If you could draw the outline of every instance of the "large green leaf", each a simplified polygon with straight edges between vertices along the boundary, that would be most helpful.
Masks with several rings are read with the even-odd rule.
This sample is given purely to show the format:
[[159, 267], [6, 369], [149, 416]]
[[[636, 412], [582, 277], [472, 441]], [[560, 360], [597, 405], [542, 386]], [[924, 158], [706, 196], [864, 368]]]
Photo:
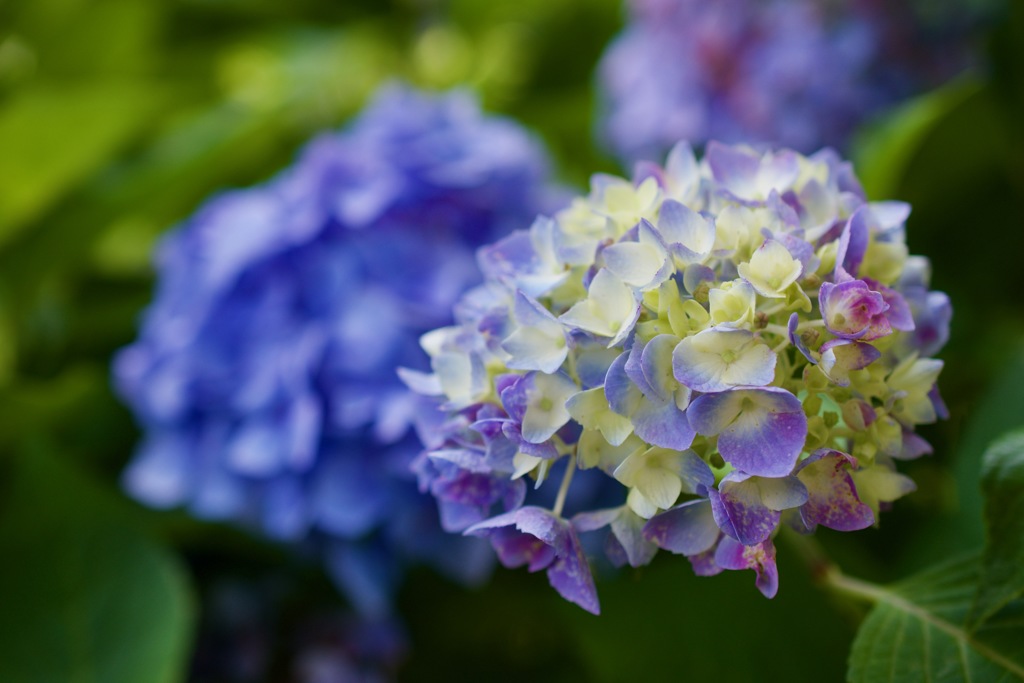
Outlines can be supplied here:
[[892, 587], [884, 588], [850, 579], [842, 579], [837, 583], [855, 593], [875, 600], [876, 604], [860, 628], [851, 653], [848, 680], [852, 683], [899, 683], [981, 681], [992, 683], [1024, 679], [1024, 601], [1012, 602], [973, 632], [964, 625], [973, 600], [979, 572], [977, 557], [967, 557], [934, 567]]
[[1005, 436], [990, 447], [983, 458], [982, 487], [985, 498], [985, 519], [987, 538], [981, 569], [979, 587], [968, 623], [974, 627], [1024, 593], [1024, 429]]
[[0, 511], [0, 545], [5, 555], [0, 574], [0, 680], [27, 683], [73, 682], [80, 683], [171, 683], [182, 679], [191, 621], [191, 600], [184, 574], [169, 554], [151, 541], [126, 518], [130, 509], [109, 492], [39, 451], [7, 462], [13, 469]]
[[150, 123], [151, 115], [159, 108], [162, 90], [157, 85], [120, 81], [91, 83], [82, 85], [40, 85], [22, 90], [0, 109], [0, 212], [0, 243], [7, 242], [15, 232], [76, 184], [103, 165], [139, 130]]
[[854, 140], [852, 154], [858, 174], [868, 196], [874, 199], [893, 198], [911, 161], [936, 123], [977, 95], [980, 90], [979, 84], [970, 80], [956, 82], [921, 96], [901, 105], [865, 128]]

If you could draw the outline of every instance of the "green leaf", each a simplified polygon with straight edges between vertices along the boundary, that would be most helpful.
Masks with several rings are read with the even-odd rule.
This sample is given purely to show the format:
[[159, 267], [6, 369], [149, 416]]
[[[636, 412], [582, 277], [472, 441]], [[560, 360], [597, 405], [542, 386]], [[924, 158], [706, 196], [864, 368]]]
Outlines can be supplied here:
[[158, 87], [134, 82], [101, 82], [82, 85], [36, 86], [22, 91], [0, 109], [0, 199], [0, 244], [8, 241], [15, 232], [76, 184], [105, 163], [141, 128], [151, 123], [151, 116], [161, 104]]
[[7, 559], [0, 566], [0, 680], [26, 682], [171, 683], [182, 679], [192, 617], [190, 594], [184, 574], [168, 553], [148, 539], [128, 518], [131, 509], [117, 497], [51, 457], [34, 452], [7, 462], [14, 470], [3, 495], [4, 506], [0, 510], [0, 545]]
[[968, 621], [969, 625], [974, 628], [1013, 600], [1024, 594], [1024, 429], [1005, 436], [990, 447], [984, 456], [981, 486], [985, 497], [985, 519], [987, 538], [980, 574], [981, 579]]
[[979, 572], [978, 558], [974, 556], [940, 564], [891, 587], [885, 588], [843, 577], [833, 580], [837, 588], [877, 602], [861, 627], [852, 647], [848, 677], [849, 683], [898, 683], [980, 681], [991, 683], [1024, 679], [1024, 601], [1007, 604], [1001, 612], [974, 631], [966, 629], [965, 620], [974, 596]]
[[969, 80], [960, 80], [915, 99], [896, 108], [864, 129], [854, 140], [851, 153], [860, 179], [868, 196], [874, 199], [884, 199], [893, 197], [900, 185], [903, 176], [915, 155], [936, 123], [976, 95], [981, 89], [979, 83]]

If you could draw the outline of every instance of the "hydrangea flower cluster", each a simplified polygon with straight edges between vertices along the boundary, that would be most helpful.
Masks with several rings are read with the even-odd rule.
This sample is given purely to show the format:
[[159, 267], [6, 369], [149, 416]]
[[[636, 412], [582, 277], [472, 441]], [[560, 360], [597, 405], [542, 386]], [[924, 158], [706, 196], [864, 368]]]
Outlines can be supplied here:
[[[599, 600], [579, 534], [604, 529], [609, 560], [640, 567], [661, 548], [687, 557], [698, 575], [752, 568], [760, 592], [771, 598], [779, 588], [773, 539], [783, 522], [806, 534], [821, 526], [849, 532], [877, 524], [879, 511], [915, 487], [894, 465], [931, 451], [913, 429], [946, 415], [935, 384], [943, 362], [930, 357], [946, 342], [951, 311], [948, 297], [928, 289], [928, 260], [908, 254], [903, 231], [910, 207], [901, 202], [868, 202], [849, 164], [827, 149], [808, 157], [789, 150], [767, 152], [712, 142], [700, 163], [686, 143], [674, 147], [664, 168], [641, 163], [633, 180], [595, 175], [589, 195], [478, 252], [486, 283], [468, 293], [456, 310], [457, 324], [432, 331], [421, 338], [434, 372], [400, 371], [409, 386], [439, 402], [422, 431], [427, 448], [415, 464], [422, 486], [434, 494], [449, 528], [489, 538], [503, 564], [546, 571], [552, 586], [567, 599], [596, 614]], [[564, 503], [576, 469], [599, 471], [620, 483], [622, 505], [601, 509], [568, 510]], [[538, 489], [565, 463], [558, 495], [550, 508], [529, 503], [526, 478]]]
[[272, 538], [302, 544], [325, 557], [331, 575], [365, 614], [385, 612], [403, 560], [426, 559], [456, 578], [480, 579], [493, 563], [487, 544], [442, 533], [432, 501], [418, 492], [408, 465], [420, 449], [410, 426], [415, 404], [393, 372], [397, 365], [423, 362], [416, 341], [424, 331], [450, 322], [452, 305], [463, 290], [479, 281], [474, 250], [559, 202], [560, 191], [549, 183], [547, 158], [539, 143], [513, 121], [483, 115], [472, 97], [462, 92], [435, 97], [391, 85], [343, 132], [320, 136], [306, 147], [295, 164], [265, 184], [217, 196], [165, 239], [158, 253], [158, 289], [138, 339], [115, 359], [115, 383], [145, 429], [145, 440], [123, 477], [127, 489], [141, 501], [159, 507], [185, 505], [199, 518], [240, 522]]
[[[824, 3], [807, 0], [725, 0], [711, 3], [698, 0], [631, 0], [629, 25], [606, 51], [599, 68], [605, 107], [604, 133], [616, 154], [627, 160], [661, 157], [676, 140], [772, 143], [807, 151], [826, 145], [842, 145], [857, 123], [882, 108], [954, 76], [970, 62], [964, 39], [965, 16], [941, 16], [927, 24], [906, 4], [858, 0]], [[957, 27], [961, 35], [950, 35], [949, 27]]]

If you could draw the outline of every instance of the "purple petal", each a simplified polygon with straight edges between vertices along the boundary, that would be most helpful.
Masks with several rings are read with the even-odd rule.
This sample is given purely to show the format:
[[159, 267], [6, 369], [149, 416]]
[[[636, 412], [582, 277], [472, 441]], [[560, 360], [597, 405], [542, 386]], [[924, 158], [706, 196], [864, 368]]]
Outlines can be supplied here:
[[901, 294], [895, 290], [870, 279], [864, 280], [871, 289], [880, 293], [884, 301], [889, 307], [885, 315], [893, 329], [906, 332], [915, 330], [915, 322], [909, 304]]
[[630, 380], [636, 385], [645, 396], [658, 396], [658, 393], [655, 389], [648, 381], [643, 368], [643, 355], [646, 344], [637, 339], [634, 343], [629, 352], [625, 367], [625, 371]]
[[657, 546], [650, 542], [643, 532], [646, 521], [628, 508], [623, 508], [622, 512], [611, 524], [612, 533], [622, 549], [630, 566], [635, 567], [645, 566], [650, 563], [657, 551]]
[[910, 301], [915, 323], [915, 328], [911, 336], [911, 347], [918, 350], [923, 357], [933, 356], [939, 352], [948, 340], [952, 315], [952, 307], [949, 297], [943, 292], [934, 291], [930, 292], [921, 292], [916, 298], [912, 297]]
[[517, 448], [525, 454], [544, 459], [553, 459], [559, 456], [558, 450], [550, 440], [537, 444], [527, 441], [524, 437], [521, 430], [521, 425], [511, 421], [506, 421], [502, 427], [503, 435], [513, 443]]
[[843, 339], [833, 339], [822, 345], [820, 349], [821, 355], [820, 367], [837, 385], [846, 387], [850, 384], [849, 373], [853, 371], [863, 369], [881, 357], [881, 352], [871, 344]]
[[803, 448], [807, 433], [807, 422], [800, 401], [786, 390], [773, 387], [742, 389], [700, 396], [688, 407], [687, 414], [691, 425], [698, 433], [708, 436], [719, 435], [718, 449], [724, 459], [743, 472], [753, 475], [768, 477], [782, 477], [791, 472]]
[[802, 506], [808, 499], [808, 491], [802, 482], [794, 476], [778, 478], [753, 478], [757, 483], [762, 503], [771, 510], [784, 510]]
[[781, 517], [781, 512], [770, 510], [761, 503], [755, 487], [736, 485], [733, 491], [723, 494], [715, 490], [708, 491], [714, 519], [718, 526], [726, 535], [736, 539], [748, 546], [757, 544], [768, 539], [775, 530]]
[[682, 453], [681, 464], [678, 473], [683, 481], [685, 491], [699, 495], [704, 495], [706, 491], [714, 485], [715, 477], [709, 466], [698, 456], [692, 451], [687, 450]]
[[431, 491], [434, 496], [452, 502], [475, 507], [485, 511], [504, 497], [511, 482], [504, 475], [499, 476], [469, 472], [465, 470], [459, 470], [451, 476], [434, 481], [431, 485]]
[[[721, 392], [736, 386], [766, 386], [774, 379], [777, 357], [768, 346], [753, 341], [753, 334], [746, 329], [708, 328], [693, 336], [685, 338], [677, 344], [673, 352], [672, 363], [674, 377], [681, 383], [695, 391], [708, 392]], [[726, 350], [739, 356], [727, 362], [724, 357]]]
[[609, 367], [605, 379], [605, 394], [611, 408], [617, 414], [628, 417], [632, 415], [639, 405], [642, 395], [639, 389], [630, 379], [626, 372], [626, 364], [630, 354], [627, 352], [620, 355]]
[[631, 417], [634, 431], [638, 437], [653, 445], [680, 451], [688, 449], [695, 438], [695, 433], [688, 420], [685, 411], [680, 411], [674, 400], [659, 402], [646, 398], [641, 400], [639, 406]]
[[807, 360], [813, 364], [817, 364], [817, 362], [812, 356], [809, 349], [801, 336], [797, 332], [797, 328], [799, 324], [799, 314], [793, 313], [789, 319], [788, 324], [788, 336], [790, 341]]
[[566, 551], [560, 554], [555, 561], [548, 569], [547, 573], [550, 584], [562, 597], [595, 615], [601, 613], [596, 590], [590, 568], [576, 533], [569, 527], [568, 532], [568, 541]]
[[775, 558], [775, 549], [770, 540], [754, 546], [745, 546], [728, 537], [723, 537], [715, 553], [715, 563], [724, 569], [738, 570], [747, 569], [754, 569], [757, 575], [756, 585], [765, 597], [772, 598], [777, 594], [778, 586], [778, 574]]
[[849, 473], [850, 468], [855, 468], [857, 463], [854, 458], [838, 451], [822, 449], [811, 455], [798, 466], [796, 475], [807, 488], [809, 496], [807, 501], [800, 509], [801, 518], [808, 529], [813, 530], [818, 525], [841, 531], [851, 531], [865, 528], [874, 524], [874, 516], [870, 507], [860, 501], [853, 481]]
[[529, 391], [532, 377], [532, 373], [524, 376], [518, 376], [511, 380], [507, 377], [502, 377], [503, 381], [510, 383], [504, 388], [499, 390], [499, 394], [503, 407], [511, 418], [517, 423], [521, 423], [525, 415], [529, 399]]
[[918, 458], [924, 455], [931, 455], [934, 451], [933, 447], [925, 440], [918, 435], [912, 432], [904, 431], [901, 452], [897, 455], [893, 455], [892, 457], [903, 460], [909, 460]]
[[869, 206], [864, 205], [854, 212], [844, 228], [839, 240], [836, 258], [837, 269], [840, 267], [855, 278], [867, 249], [870, 233], [870, 223], [874, 220]]
[[761, 163], [760, 156], [754, 152], [722, 144], [716, 141], [710, 141], [707, 146], [705, 157], [711, 169], [714, 179], [727, 190], [742, 199], [751, 197], [755, 188], [756, 177]]
[[712, 548], [719, 537], [720, 532], [713, 516], [711, 506], [706, 498], [687, 502], [660, 513], [651, 518], [644, 527], [643, 534], [646, 539], [659, 547], [674, 553], [690, 556], [700, 554]]
[[694, 293], [702, 282], [714, 283], [717, 279], [714, 270], [707, 266], [692, 263], [685, 268], [683, 275], [683, 286], [688, 293]]
[[800, 262], [803, 274], [809, 272], [808, 267], [815, 255], [814, 250], [812, 245], [800, 237], [791, 233], [777, 232], [773, 232], [766, 229], [762, 231], [766, 239], [776, 241], [782, 244], [794, 259]]
[[905, 202], [895, 201], [882, 201], [871, 203], [870, 207], [879, 225], [884, 232], [892, 229], [905, 223], [911, 212], [911, 205]]
[[653, 392], [652, 398], [656, 398], [660, 401], [668, 401], [673, 399], [673, 395], [678, 385], [673, 376], [673, 350], [679, 341], [678, 337], [668, 334], [662, 334], [654, 337], [644, 346], [641, 357], [641, 369], [648, 385]]
[[664, 189], [667, 187], [664, 169], [656, 163], [646, 160], [639, 160], [634, 165], [632, 179], [634, 186], [638, 186], [649, 178], [654, 178], [660, 188]]
[[569, 529], [569, 523], [555, 515], [552, 511], [540, 507], [526, 506], [510, 513], [515, 519], [515, 525], [522, 532], [535, 536], [561, 553], [567, 548], [567, 542], [566, 533]]
[[678, 201], [667, 198], [660, 207], [657, 231], [674, 255], [687, 263], [699, 262], [708, 254], [714, 241], [715, 227], [711, 221]]
[[484, 519], [486, 515], [479, 506], [442, 498], [438, 498], [437, 502], [441, 526], [444, 531], [451, 533], [461, 532]]
[[535, 572], [550, 566], [555, 559], [555, 549], [536, 537], [505, 527], [492, 530], [485, 534], [475, 533], [473, 535], [487, 535], [502, 565], [508, 568], [514, 568], [526, 565], [530, 572]]
[[502, 514], [474, 525], [465, 530], [464, 535], [488, 536], [503, 565], [507, 567], [516, 567], [527, 564], [530, 571], [537, 571], [549, 566], [558, 554], [568, 553], [570, 525], [546, 509], [528, 506]]
[[492, 472], [491, 468], [487, 464], [481, 452], [468, 449], [454, 448], [438, 449], [428, 452], [428, 457], [439, 460], [451, 463], [466, 471], [481, 474], [488, 474]]
[[713, 547], [705, 552], [694, 555], [687, 556], [695, 575], [705, 577], [717, 575], [723, 571], [723, 568], [718, 565], [715, 561], [716, 548]]
[[615, 519], [622, 513], [623, 508], [621, 507], [610, 508], [593, 511], [582, 512], [574, 515], [570, 521], [574, 528], [580, 532], [586, 532], [595, 531], [609, 525]]
[[928, 397], [932, 403], [936, 416], [940, 419], [945, 420], [949, 419], [949, 412], [947, 406], [942, 398], [937, 384], [933, 385], [928, 394]]

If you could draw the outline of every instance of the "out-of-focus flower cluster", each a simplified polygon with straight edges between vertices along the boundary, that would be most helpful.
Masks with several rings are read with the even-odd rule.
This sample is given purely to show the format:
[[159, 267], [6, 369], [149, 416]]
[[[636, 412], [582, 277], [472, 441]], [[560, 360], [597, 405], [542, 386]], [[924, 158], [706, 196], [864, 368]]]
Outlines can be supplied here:
[[[616, 154], [625, 159], [659, 158], [678, 139], [779, 144], [805, 152], [823, 145], [842, 145], [858, 123], [883, 107], [940, 84], [964, 69], [970, 62], [966, 28], [974, 19], [946, 8], [915, 9], [908, 3], [885, 3], [866, 0], [815, 2], [808, 0], [724, 0], [712, 3], [695, 0], [630, 0], [630, 24], [608, 49], [599, 68], [605, 109], [603, 130]], [[933, 15], [929, 23], [916, 15]]]
[[400, 568], [396, 559], [427, 559], [459, 579], [479, 578], [492, 562], [486, 544], [441, 533], [432, 501], [418, 493], [408, 465], [420, 448], [409, 427], [415, 403], [396, 377], [394, 367], [422, 362], [416, 339], [426, 330], [448, 323], [457, 295], [480, 280], [473, 250], [552, 206], [558, 193], [548, 183], [548, 161], [539, 143], [512, 121], [483, 115], [472, 97], [462, 92], [433, 97], [394, 85], [384, 90], [345, 132], [320, 136], [306, 147], [295, 164], [266, 184], [217, 196], [165, 239], [158, 253], [158, 289], [137, 341], [117, 356], [115, 382], [146, 431], [145, 440], [125, 474], [125, 487], [140, 500], [159, 507], [185, 505], [200, 518], [241, 522], [273, 538], [301, 543], [324, 555], [332, 575], [364, 613], [384, 612]]
[[299, 598], [294, 582], [281, 575], [263, 575], [255, 578], [219, 577], [202, 595], [204, 608], [198, 631], [188, 680], [197, 683], [259, 683], [264, 681], [285, 680], [295, 683], [381, 683], [395, 679], [395, 672], [406, 657], [408, 645], [402, 626], [391, 618], [366, 619], [320, 606], [313, 610]]
[[[888, 504], [915, 488], [895, 463], [932, 450], [913, 430], [945, 414], [935, 383], [943, 362], [931, 358], [946, 341], [951, 312], [947, 296], [930, 290], [928, 260], [908, 255], [903, 229], [911, 207], [901, 202], [868, 202], [850, 166], [829, 149], [808, 157], [786, 150], [765, 153], [711, 142], [701, 163], [685, 143], [673, 148], [665, 167], [641, 164], [633, 181], [595, 175], [590, 195], [479, 251], [486, 282], [468, 293], [456, 308], [457, 324], [429, 332], [421, 340], [434, 372], [401, 371], [407, 385], [441, 403], [419, 425], [426, 447], [415, 466], [422, 486], [436, 496], [446, 528], [489, 538], [503, 564], [544, 571], [561, 595], [596, 614], [599, 600], [578, 534], [606, 529], [606, 551], [613, 562], [642, 566], [661, 548], [687, 556], [698, 575], [753, 568], [762, 594], [774, 597], [778, 585], [773, 538], [783, 522], [806, 534], [820, 526], [847, 531], [870, 527]], [[573, 510], [564, 505], [576, 468], [602, 472], [621, 484], [623, 505], [614, 508]], [[551, 508], [530, 504], [527, 482], [559, 491]], [[564, 475], [548, 478], [549, 471], [564, 465]]]

